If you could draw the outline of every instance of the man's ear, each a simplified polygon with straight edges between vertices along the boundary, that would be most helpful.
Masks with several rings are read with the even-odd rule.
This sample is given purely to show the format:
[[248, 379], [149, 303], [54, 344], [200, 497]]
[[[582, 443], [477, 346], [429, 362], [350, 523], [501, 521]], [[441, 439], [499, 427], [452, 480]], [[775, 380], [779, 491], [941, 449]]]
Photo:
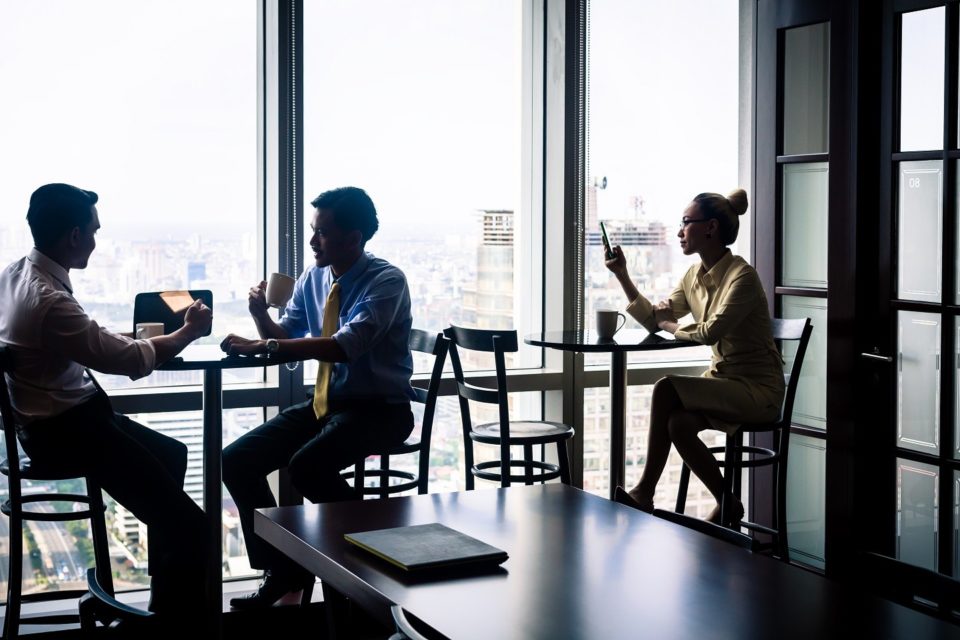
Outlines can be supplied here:
[[73, 227], [68, 235], [68, 240], [71, 247], [76, 247], [79, 245], [82, 233], [80, 227]]
[[350, 246], [362, 246], [363, 242], [363, 236], [361, 231], [357, 230], [352, 230], [347, 235]]

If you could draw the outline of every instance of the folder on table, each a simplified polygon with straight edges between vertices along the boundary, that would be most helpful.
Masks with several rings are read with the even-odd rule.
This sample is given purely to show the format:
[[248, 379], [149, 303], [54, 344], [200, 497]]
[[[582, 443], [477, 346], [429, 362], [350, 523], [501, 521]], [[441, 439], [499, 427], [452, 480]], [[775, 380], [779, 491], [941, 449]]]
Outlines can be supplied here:
[[439, 523], [424, 524], [345, 534], [345, 540], [407, 571], [413, 571], [465, 565], [476, 566], [496, 566], [507, 560], [508, 554], [504, 551]]

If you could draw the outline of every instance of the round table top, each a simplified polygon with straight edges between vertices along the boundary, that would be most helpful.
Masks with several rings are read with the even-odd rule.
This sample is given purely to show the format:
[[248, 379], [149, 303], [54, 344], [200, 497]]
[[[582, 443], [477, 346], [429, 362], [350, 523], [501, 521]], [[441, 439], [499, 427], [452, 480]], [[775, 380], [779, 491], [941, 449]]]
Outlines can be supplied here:
[[620, 330], [613, 338], [601, 339], [592, 331], [555, 331], [530, 334], [524, 337], [524, 342], [530, 345], [579, 352], [612, 352], [643, 351], [700, 346], [699, 343], [663, 337], [659, 334], [651, 334], [642, 329]]
[[226, 355], [217, 344], [194, 344], [187, 347], [176, 357], [166, 362], [157, 368], [161, 370], [174, 371], [184, 371], [195, 370], [248, 368], [270, 366], [296, 361], [275, 356], [269, 357], [265, 355], [247, 356]]

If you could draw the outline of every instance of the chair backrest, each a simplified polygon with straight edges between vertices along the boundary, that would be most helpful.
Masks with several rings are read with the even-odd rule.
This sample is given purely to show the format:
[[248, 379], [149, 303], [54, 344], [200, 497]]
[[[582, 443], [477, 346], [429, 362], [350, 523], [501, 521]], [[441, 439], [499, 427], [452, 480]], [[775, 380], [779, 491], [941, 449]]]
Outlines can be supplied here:
[[[444, 334], [450, 341], [450, 355], [457, 387], [465, 438], [469, 437], [468, 433], [471, 423], [468, 400], [499, 405], [499, 417], [502, 437], [509, 438], [508, 393], [506, 379], [505, 353], [512, 353], [518, 350], [517, 334], [516, 330], [486, 330], [451, 326], [444, 330]], [[494, 354], [496, 374], [496, 388], [487, 388], [466, 382], [458, 348]]]
[[955, 622], [960, 621], [960, 581], [934, 571], [909, 564], [884, 555], [870, 552], [862, 552], [857, 559], [857, 574], [855, 579], [858, 587], [874, 594], [938, 617]]
[[434, 356], [434, 362], [429, 383], [426, 389], [414, 388], [417, 400], [425, 405], [421, 429], [421, 441], [428, 450], [432, 431], [432, 427], [439, 390], [442, 379], [444, 365], [450, 342], [442, 333], [433, 334], [423, 330], [411, 329], [408, 345], [411, 350], [432, 355]]
[[654, 509], [653, 515], [657, 517], [713, 537], [753, 552], [757, 544], [752, 537], [736, 530], [726, 528], [710, 522], [675, 512], [658, 509]]
[[8, 465], [9, 486], [11, 499], [20, 500], [20, 487], [19, 452], [11, 398], [6, 376], [12, 372], [14, 367], [14, 358], [11, 348], [4, 344], [0, 344], [0, 418], [2, 422]]
[[787, 424], [791, 422], [794, 403], [799, 382], [801, 369], [813, 327], [810, 318], [794, 319], [788, 319], [772, 318], [771, 323], [773, 338], [781, 343], [780, 349], [782, 354], [784, 341], [798, 341], [797, 349], [789, 372], [785, 372], [784, 377], [787, 384], [780, 421]]
[[415, 630], [406, 618], [403, 609], [398, 605], [391, 605], [391, 612], [396, 628], [396, 633], [390, 636], [389, 640], [427, 640], [427, 638]]

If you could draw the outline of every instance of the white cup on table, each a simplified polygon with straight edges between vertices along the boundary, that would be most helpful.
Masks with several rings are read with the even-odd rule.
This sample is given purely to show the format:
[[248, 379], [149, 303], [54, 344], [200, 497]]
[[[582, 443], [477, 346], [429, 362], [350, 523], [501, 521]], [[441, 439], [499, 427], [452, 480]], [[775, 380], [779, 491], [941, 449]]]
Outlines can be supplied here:
[[135, 339], [146, 339], [154, 337], [158, 337], [164, 335], [164, 324], [157, 322], [145, 322], [141, 323], [137, 323], [135, 327]]

